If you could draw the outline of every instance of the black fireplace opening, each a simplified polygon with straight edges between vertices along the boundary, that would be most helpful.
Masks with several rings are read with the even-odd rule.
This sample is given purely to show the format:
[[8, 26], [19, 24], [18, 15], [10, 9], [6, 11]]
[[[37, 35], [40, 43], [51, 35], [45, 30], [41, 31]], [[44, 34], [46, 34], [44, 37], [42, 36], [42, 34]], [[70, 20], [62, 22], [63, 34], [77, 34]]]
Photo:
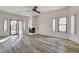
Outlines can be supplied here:
[[31, 33], [35, 33], [35, 27], [31, 27], [33, 28], [29, 28], [29, 32]]

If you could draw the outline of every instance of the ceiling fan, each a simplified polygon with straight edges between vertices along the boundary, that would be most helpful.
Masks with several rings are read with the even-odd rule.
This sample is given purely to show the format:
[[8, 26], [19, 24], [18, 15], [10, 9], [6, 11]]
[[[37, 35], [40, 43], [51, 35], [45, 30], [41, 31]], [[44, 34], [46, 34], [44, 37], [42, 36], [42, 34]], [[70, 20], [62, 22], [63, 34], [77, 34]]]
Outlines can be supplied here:
[[36, 6], [35, 6], [30, 9], [25, 11], [28, 12], [35, 12], [39, 14], [42, 12], [38, 11], [38, 7]]
[[42, 13], [36, 9], [39, 7], [35, 6], [34, 6], [32, 10], [33, 11], [38, 13]]

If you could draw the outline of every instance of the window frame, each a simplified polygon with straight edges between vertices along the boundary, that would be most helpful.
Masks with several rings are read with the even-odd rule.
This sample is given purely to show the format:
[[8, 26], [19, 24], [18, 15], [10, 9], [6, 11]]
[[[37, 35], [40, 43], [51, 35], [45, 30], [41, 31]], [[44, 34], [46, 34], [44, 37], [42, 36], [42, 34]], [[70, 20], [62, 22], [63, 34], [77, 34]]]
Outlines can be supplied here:
[[[66, 16], [58, 18], [58, 32], [67, 33], [67, 16]], [[59, 24], [59, 22], [60, 18], [66, 18], [66, 24]], [[60, 25], [65, 25], [66, 27], [66, 31], [60, 31], [59, 28]]]

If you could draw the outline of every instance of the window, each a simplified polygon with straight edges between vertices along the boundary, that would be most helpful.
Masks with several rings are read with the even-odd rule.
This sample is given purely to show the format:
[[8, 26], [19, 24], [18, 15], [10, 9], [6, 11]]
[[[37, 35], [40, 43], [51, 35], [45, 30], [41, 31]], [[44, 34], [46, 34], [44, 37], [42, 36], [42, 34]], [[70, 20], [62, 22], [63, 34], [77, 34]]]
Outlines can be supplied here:
[[23, 33], [22, 30], [22, 21], [19, 21], [19, 34], [21, 35]]
[[59, 18], [59, 32], [66, 32], [68, 30], [66, 29], [67, 27], [66, 17], [62, 17], [64, 18]]
[[75, 34], [75, 19], [76, 19], [74, 14], [73, 16], [72, 14], [71, 19], [71, 34]]
[[52, 22], [52, 29], [55, 33], [56, 29], [56, 24], [55, 26], [56, 22], [56, 19], [53, 19]]
[[4, 32], [8, 31], [7, 30], [7, 21], [8, 20], [4, 19]]

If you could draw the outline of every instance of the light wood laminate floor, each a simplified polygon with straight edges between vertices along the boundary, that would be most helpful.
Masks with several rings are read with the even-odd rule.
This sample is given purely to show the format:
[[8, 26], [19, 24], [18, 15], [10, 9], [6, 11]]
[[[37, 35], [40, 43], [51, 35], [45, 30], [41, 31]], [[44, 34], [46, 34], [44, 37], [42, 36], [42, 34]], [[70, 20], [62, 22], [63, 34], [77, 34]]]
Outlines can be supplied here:
[[8, 39], [6, 41], [0, 42], [0, 53], [78, 53], [79, 51], [79, 44], [76, 43], [67, 39], [63, 39], [46, 36], [40, 35], [35, 35], [31, 36], [27, 35], [20, 36], [14, 35], [15, 36], [10, 36], [3, 39]]

